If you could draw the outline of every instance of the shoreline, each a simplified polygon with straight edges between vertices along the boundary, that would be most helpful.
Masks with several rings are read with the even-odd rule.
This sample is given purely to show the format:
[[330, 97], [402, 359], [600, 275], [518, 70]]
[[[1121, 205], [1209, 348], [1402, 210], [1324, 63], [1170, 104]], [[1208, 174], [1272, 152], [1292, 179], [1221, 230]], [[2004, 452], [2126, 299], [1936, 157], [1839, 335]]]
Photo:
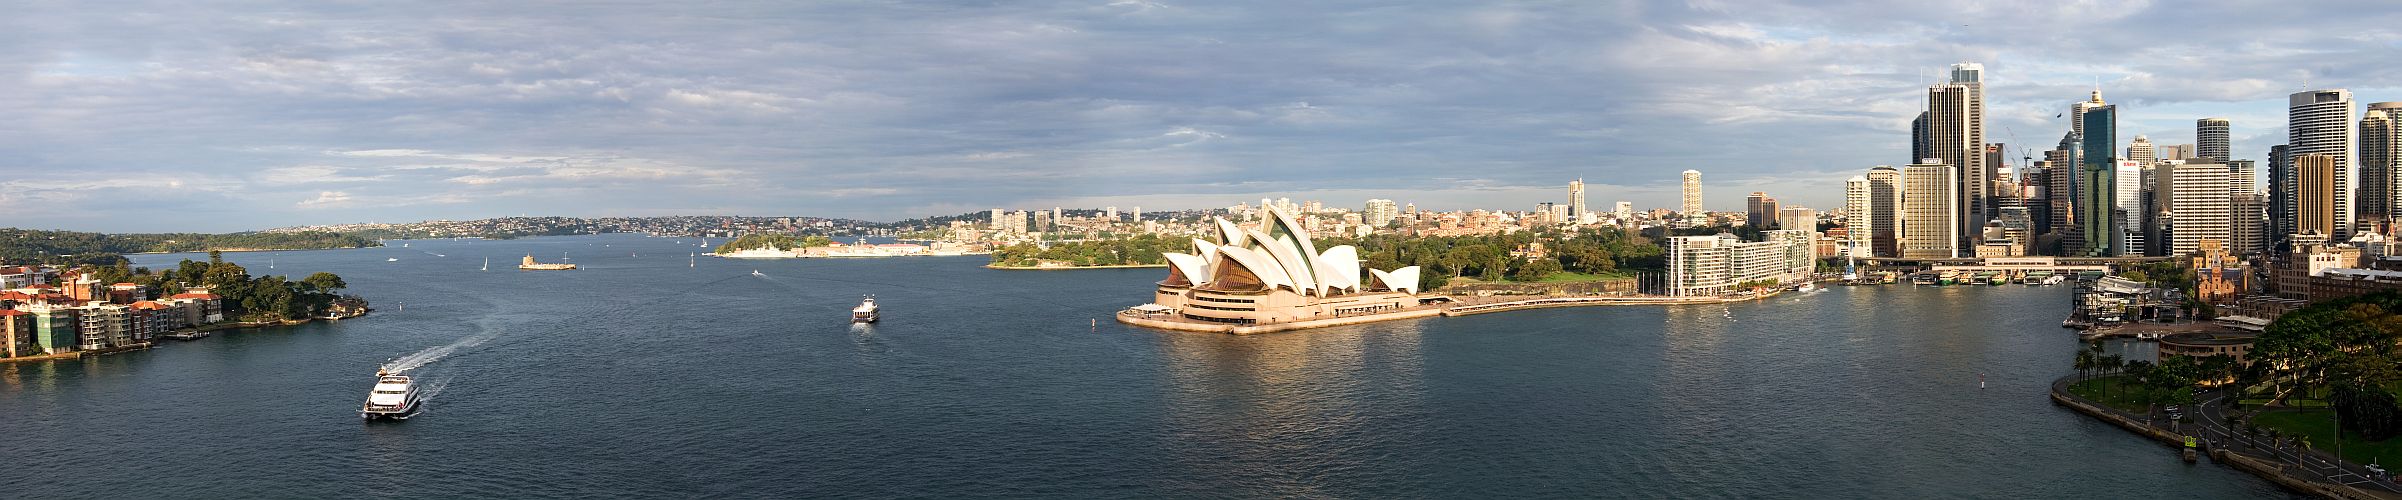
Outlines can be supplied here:
[[[2291, 475], [2287, 464], [2246, 455], [2223, 446], [2211, 445], [2202, 447], [2212, 462], [2245, 472], [2294, 492], [2326, 498], [2402, 498], [2382, 492], [2364, 490], [2342, 484], [2333, 484], [2305, 479]], [[2068, 375], [2054, 381], [2048, 390], [2050, 400], [2057, 406], [2066, 407], [2074, 411], [2175, 449], [2185, 450], [2185, 436], [2136, 420], [2067, 392], [2068, 386], [2078, 381], [2078, 375]]]
[[271, 252], [288, 252], [309, 251], [381, 248], [380, 246], [345, 247], [317, 248], [279, 248], [257, 249], [205, 249], [185, 251], [161, 252], [137, 252], [123, 253], [118, 255], [158, 255], [188, 253], [205, 254], [209, 252], [240, 253]]
[[[327, 318], [305, 318], [294, 320], [248, 322], [225, 322], [155, 334], [153, 339], [126, 346], [106, 349], [26, 356], [11, 358], [0, 358], [1, 363], [70, 360], [154, 348], [161, 344], [161, 340], [174, 340], [187, 341], [196, 340], [218, 331], [254, 328], [292, 327], [319, 321], [337, 321], [365, 316], [372, 310], [353, 315]], [[178, 334], [201, 334], [188, 338], [173, 338], [168, 336]]]
[[981, 267], [988, 269], [1005, 270], [1028, 270], [1041, 271], [1064, 270], [1111, 269], [1168, 268], [1169, 264], [1134, 264], [1087, 266], [1006, 266], [992, 264], [987, 264]]
[[1549, 297], [1497, 302], [1467, 304], [1455, 302], [1447, 305], [1422, 307], [1386, 312], [1277, 323], [1244, 325], [1187, 320], [1173, 315], [1137, 313], [1131, 310], [1123, 310], [1113, 315], [1121, 323], [1141, 327], [1171, 331], [1249, 335], [1314, 329], [1382, 322], [1440, 317], [1453, 317], [1534, 309], [1607, 306], [1667, 306], [1720, 304], [1764, 300], [1782, 295], [1781, 291], [1754, 294], [1750, 296], [1692, 297], [1607, 296], [1573, 297]]

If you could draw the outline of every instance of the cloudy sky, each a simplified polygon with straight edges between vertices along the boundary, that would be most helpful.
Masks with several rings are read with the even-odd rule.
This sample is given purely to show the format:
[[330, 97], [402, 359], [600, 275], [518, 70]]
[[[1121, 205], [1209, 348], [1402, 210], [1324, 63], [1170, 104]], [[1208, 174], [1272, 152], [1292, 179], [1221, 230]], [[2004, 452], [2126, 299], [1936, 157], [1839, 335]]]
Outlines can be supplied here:
[[0, 19], [0, 225], [109, 231], [238, 230], [302, 224], [526, 215], [816, 215], [885, 220], [1004, 207], [1210, 208], [1271, 195], [1351, 207], [1376, 196], [1433, 208], [1530, 208], [1538, 201], [1564, 201], [1566, 180], [1586, 178], [1594, 205], [1673, 206], [1678, 171], [1703, 170], [1710, 209], [1740, 209], [1742, 194], [1759, 189], [1798, 205], [1834, 207], [1842, 180], [1874, 164], [1902, 164], [1925, 84], [1953, 61], [1987, 65], [1991, 140], [2044, 148], [2067, 129], [2055, 115], [2097, 85], [2124, 113], [2122, 143], [2141, 132], [2160, 144], [2191, 143], [2193, 118], [2232, 118], [2237, 157], [2258, 158], [2285, 136], [2283, 96], [2306, 86], [2351, 88], [2361, 102], [2402, 100], [2402, 4], [2359, 2], [1934, 1], [1776, 2], [1761, 1], [1465, 3], [1091, 1], [929, 2], [57, 2], [31, 0]]

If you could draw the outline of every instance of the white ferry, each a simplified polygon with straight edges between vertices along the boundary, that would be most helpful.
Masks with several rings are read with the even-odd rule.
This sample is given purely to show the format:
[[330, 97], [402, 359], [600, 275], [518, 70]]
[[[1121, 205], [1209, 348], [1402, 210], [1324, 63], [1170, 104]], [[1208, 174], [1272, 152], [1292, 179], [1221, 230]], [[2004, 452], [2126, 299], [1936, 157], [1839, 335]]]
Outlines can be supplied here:
[[880, 316], [879, 308], [875, 303], [872, 295], [863, 299], [863, 302], [852, 310], [852, 321], [856, 323], [873, 323], [878, 321]]
[[384, 419], [404, 420], [415, 414], [420, 408], [419, 394], [410, 377], [388, 374], [379, 370], [378, 379], [361, 411], [362, 417], [369, 420]]

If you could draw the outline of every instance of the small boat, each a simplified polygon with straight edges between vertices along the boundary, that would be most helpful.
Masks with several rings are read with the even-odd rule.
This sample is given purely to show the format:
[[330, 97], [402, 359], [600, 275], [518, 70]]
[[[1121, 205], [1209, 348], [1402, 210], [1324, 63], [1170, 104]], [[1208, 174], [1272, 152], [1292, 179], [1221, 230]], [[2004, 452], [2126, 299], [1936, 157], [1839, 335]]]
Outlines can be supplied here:
[[1818, 288], [1815, 282], [1806, 282], [1796, 288], [1796, 292], [1807, 293], [1816, 291]]
[[368, 420], [386, 419], [405, 420], [420, 409], [419, 394], [409, 376], [390, 374], [378, 369], [377, 381], [361, 410], [361, 417]]
[[852, 321], [855, 323], [876, 323], [880, 318], [880, 309], [876, 304], [872, 295], [864, 297], [861, 304], [852, 310]]
[[489, 259], [488, 257], [484, 260], [483, 267], [479, 270], [484, 271], [489, 271]]
[[387, 258], [387, 262], [395, 262], [399, 260], [396, 258]]
[[750, 274], [757, 277], [766, 277], [763, 273], [757, 270], [755, 270]]

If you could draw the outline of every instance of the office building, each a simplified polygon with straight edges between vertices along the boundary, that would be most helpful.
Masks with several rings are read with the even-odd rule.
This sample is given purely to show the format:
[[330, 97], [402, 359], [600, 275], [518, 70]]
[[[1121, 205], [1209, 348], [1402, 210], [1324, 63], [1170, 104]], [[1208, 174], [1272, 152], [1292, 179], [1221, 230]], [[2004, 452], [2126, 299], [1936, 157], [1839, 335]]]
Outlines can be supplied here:
[[1902, 169], [1903, 184], [1901, 232], [1901, 257], [1917, 259], [1958, 257], [1957, 250], [1963, 239], [1958, 221], [1961, 211], [1956, 208], [1959, 199], [1955, 192], [1959, 186], [1956, 167], [1940, 164], [1911, 164]]
[[2231, 160], [2231, 155], [2229, 127], [2230, 123], [2227, 118], [2200, 118], [2196, 123], [2196, 158], [2212, 159], [2222, 163]]
[[2077, 190], [2076, 217], [2080, 237], [2075, 239], [2080, 244], [2079, 253], [2088, 256], [2120, 256], [2124, 250], [2123, 237], [2125, 230], [2119, 208], [2116, 149], [2116, 122], [2115, 107], [2104, 102], [2096, 89], [2090, 100], [2073, 108], [2078, 117], [2076, 150], [2072, 152], [2078, 173], [2073, 187]]
[[2212, 163], [2183, 163], [2185, 164], [2156, 166], [2156, 174], [2161, 184], [2154, 188], [2165, 195], [2159, 210], [2165, 220], [2162, 225], [2166, 243], [2166, 256], [2185, 256], [2201, 250], [2203, 241], [2211, 241], [2223, 246], [2233, 239], [2231, 197], [2228, 193], [2229, 171], [2224, 165]]
[[1982, 126], [1973, 119], [1981, 109], [1976, 100], [1981, 88], [1953, 81], [1929, 87], [1927, 95], [1930, 137], [1932, 144], [1931, 156], [1919, 160], [1919, 164], [1944, 164], [1959, 170], [1954, 176], [1957, 184], [1952, 190], [1955, 199], [1951, 204], [1962, 213], [1950, 219], [1958, 226], [1950, 232], [1956, 235], [1970, 235], [1983, 224], [1982, 211], [1986, 186], [1982, 137], [1977, 135]]
[[2295, 165], [2296, 177], [2296, 195], [2295, 234], [2333, 235], [2343, 221], [2341, 193], [2338, 188], [2339, 175], [2336, 165], [2336, 159], [2331, 155], [2311, 153], [2295, 155], [2291, 160]]
[[1871, 169], [1866, 176], [1869, 186], [1869, 236], [1873, 255], [1877, 257], [1901, 257], [1901, 218], [1903, 214], [1903, 182], [1901, 170], [1885, 165], [1880, 165]]
[[2140, 165], [2152, 165], [2158, 161], [2155, 147], [2145, 135], [2138, 135], [2127, 148], [2125, 160], [2136, 162]]
[[2232, 196], [2230, 203], [2230, 250], [2240, 255], [2256, 254], [2268, 251], [2267, 222], [2264, 199], [2257, 194], [2246, 193]]
[[2146, 215], [2155, 213], [2146, 201], [2151, 182], [2150, 175], [2153, 171], [2149, 166], [2132, 161], [2123, 160], [2116, 163], [2114, 178], [2116, 183], [2114, 212], [2118, 215], [2117, 228], [2121, 238], [2120, 251], [2114, 256], [2134, 256], [2149, 255], [2147, 243], [2152, 240], [2145, 223]]
[[[2230, 195], [2258, 194], [2259, 190], [2257, 183], [2257, 169], [2252, 160], [2226, 160], [2225, 163], [2229, 171]], [[2208, 158], [2197, 158], [2203, 160]]]
[[1580, 178], [1570, 182], [1570, 199], [1567, 206], [1567, 219], [1562, 222], [1573, 224], [1587, 224], [1592, 222], [1589, 218], [1588, 210], [1586, 204], [1586, 196], [1585, 185]]
[[2297, 178], [2288, 154], [2288, 145], [2278, 145], [2271, 148], [2268, 155], [2269, 161], [2268, 203], [2269, 225], [2268, 235], [2273, 245], [2286, 239], [2288, 235], [2297, 233], [2298, 201], [2296, 195]]
[[2397, 136], [2396, 119], [2402, 119], [2402, 102], [2371, 103], [2358, 124], [2358, 157], [2364, 190], [2360, 202], [2364, 204], [2363, 213], [2372, 214], [2385, 221], [2402, 220], [2402, 188], [2402, 160], [2402, 136]]
[[2357, 201], [2362, 185], [2354, 156], [2357, 146], [2357, 133], [2354, 104], [2347, 89], [2300, 91], [2289, 96], [2289, 131], [2288, 154], [2296, 157], [2314, 154], [2327, 156], [2332, 165], [2335, 217], [2331, 237], [2338, 241], [2350, 238], [2359, 214]]

